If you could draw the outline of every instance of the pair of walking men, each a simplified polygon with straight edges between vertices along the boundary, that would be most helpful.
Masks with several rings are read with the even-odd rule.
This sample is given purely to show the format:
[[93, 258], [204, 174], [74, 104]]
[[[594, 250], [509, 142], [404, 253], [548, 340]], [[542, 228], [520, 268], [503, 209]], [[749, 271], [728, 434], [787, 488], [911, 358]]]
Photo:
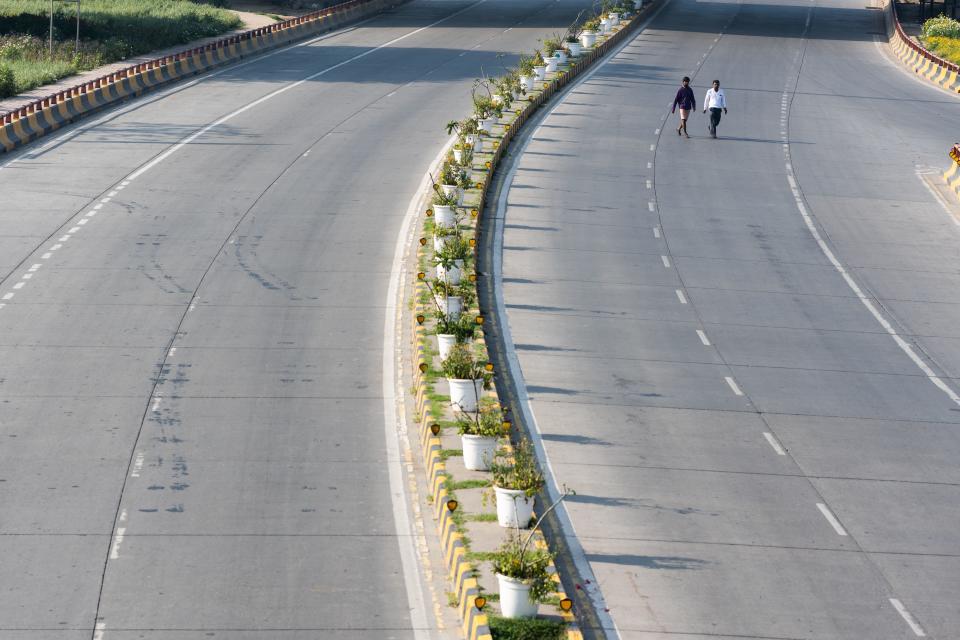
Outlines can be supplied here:
[[[707, 91], [704, 101], [704, 113], [710, 110], [710, 119], [708, 127], [711, 137], [717, 138], [717, 127], [721, 119], [721, 114], [727, 113], [725, 95], [720, 86], [719, 80], [714, 80], [711, 88]], [[672, 108], [673, 114], [679, 106], [680, 112], [680, 123], [677, 130], [678, 135], [684, 135], [689, 138], [686, 127], [689, 114], [696, 109], [696, 102], [693, 91], [690, 87], [690, 78], [685, 76], [682, 80], [682, 85], [678, 90]]]

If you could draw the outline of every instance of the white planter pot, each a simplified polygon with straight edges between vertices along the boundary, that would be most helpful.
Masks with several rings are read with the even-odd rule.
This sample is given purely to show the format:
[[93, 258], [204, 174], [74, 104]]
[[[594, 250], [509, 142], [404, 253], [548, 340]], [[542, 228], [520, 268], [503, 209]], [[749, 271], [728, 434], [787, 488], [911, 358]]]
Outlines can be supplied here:
[[600, 23], [601, 29], [601, 34], [606, 34], [610, 32], [611, 25], [608, 18], [603, 18]]
[[441, 310], [446, 316], [452, 320], [458, 320], [462, 312], [463, 300], [461, 296], [450, 296], [448, 297], [441, 297], [439, 300], [439, 305]]
[[539, 65], [534, 67], [534, 72], [536, 80], [540, 81], [544, 81], [546, 76], [546, 65]]
[[478, 399], [482, 397], [483, 387], [483, 380], [457, 379], [448, 379], [449, 388], [450, 392], [451, 405], [460, 410], [466, 412], [473, 412], [477, 410], [478, 404]]
[[554, 73], [558, 70], [559, 60], [557, 57], [551, 57], [546, 60], [546, 73]]
[[582, 49], [582, 44], [579, 42], [566, 42], [565, 46], [571, 57], [577, 57], [581, 55]]
[[492, 437], [469, 435], [461, 435], [464, 461], [466, 469], [471, 470], [485, 471], [489, 470], [490, 465], [494, 458], [498, 443], [498, 438]]
[[459, 285], [462, 277], [462, 272], [464, 264], [462, 260], [456, 260], [454, 265], [448, 270], [443, 267], [443, 265], [437, 264], [436, 269], [437, 277], [453, 285]]
[[529, 527], [529, 523], [533, 513], [534, 499], [526, 497], [523, 491], [495, 487], [498, 521], [501, 527], [525, 529]]
[[533, 90], [535, 82], [535, 76], [520, 76], [520, 80], [521, 86], [524, 90], [528, 92]]
[[493, 101], [497, 104], [504, 104], [509, 101], [513, 101], [513, 95], [506, 96], [498, 94], [493, 95]]
[[520, 580], [499, 574], [496, 575], [499, 587], [501, 615], [505, 618], [530, 618], [536, 616], [538, 612], [538, 604], [530, 600], [530, 585]]
[[448, 205], [434, 205], [433, 207], [435, 224], [442, 228], [451, 228], [455, 226], [456, 220], [456, 215], [453, 207]]
[[554, 56], [558, 61], [559, 64], [565, 64], [567, 61], [567, 51], [564, 49], [558, 49], [554, 54]]
[[452, 236], [440, 236], [434, 235], [434, 251], [438, 252], [445, 249]]
[[478, 120], [478, 127], [482, 130], [488, 133], [492, 133], [493, 127], [497, 122], [497, 119], [494, 115], [489, 118], [483, 119]]
[[583, 48], [590, 48], [594, 46], [596, 42], [597, 36], [596, 32], [590, 31], [583, 31], [580, 36], [581, 44]]
[[456, 336], [449, 334], [437, 334], [439, 357], [442, 361], [448, 356], [451, 349], [456, 343]]
[[458, 202], [462, 203], [463, 194], [463, 190], [459, 187], [455, 185], [441, 185], [441, 189], [444, 194], [449, 196], [453, 196], [457, 197]]
[[611, 26], [615, 26], [619, 25], [620, 17], [618, 13], [612, 12], [608, 14], [608, 18]]
[[474, 152], [480, 152], [483, 147], [482, 140], [478, 134], [469, 134], [465, 136], [466, 142], [472, 146]]
[[643, 0], [634, 0], [634, 8], [638, 10], [642, 8], [644, 3]]
[[458, 149], [454, 148], [453, 151], [454, 159], [457, 164], [463, 165], [464, 163], [465, 153], [463, 149]]

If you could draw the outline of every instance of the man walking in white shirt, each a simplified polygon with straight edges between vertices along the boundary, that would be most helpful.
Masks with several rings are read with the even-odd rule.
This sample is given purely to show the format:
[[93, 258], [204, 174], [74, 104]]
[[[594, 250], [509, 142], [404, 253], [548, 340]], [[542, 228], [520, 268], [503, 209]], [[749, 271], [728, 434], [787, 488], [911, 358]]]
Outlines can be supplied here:
[[707, 91], [704, 101], [704, 113], [710, 110], [710, 116], [708, 128], [712, 138], [717, 138], [717, 127], [721, 119], [721, 112], [726, 115], [727, 111], [726, 102], [724, 93], [720, 86], [719, 80], [714, 80], [712, 84], [712, 88]]

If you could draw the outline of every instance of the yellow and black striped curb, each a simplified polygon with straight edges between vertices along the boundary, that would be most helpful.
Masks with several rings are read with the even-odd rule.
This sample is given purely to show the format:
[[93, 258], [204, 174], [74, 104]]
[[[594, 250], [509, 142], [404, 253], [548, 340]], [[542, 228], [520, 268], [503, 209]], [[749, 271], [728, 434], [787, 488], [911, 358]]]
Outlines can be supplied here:
[[352, 0], [332, 7], [273, 25], [248, 31], [205, 45], [131, 66], [37, 100], [23, 107], [0, 115], [0, 152], [7, 152], [58, 129], [83, 115], [165, 84], [200, 73], [230, 62], [336, 28], [381, 11], [405, 0]]
[[943, 177], [946, 182], [954, 193], [960, 198], [960, 164], [953, 162], [948, 170], [943, 173]]
[[[430, 310], [419, 302], [429, 292], [425, 283], [417, 281], [413, 298], [418, 301], [414, 309], [413, 352], [414, 385], [423, 459], [429, 483], [433, 491], [435, 513], [446, 567], [454, 584], [464, 636], [467, 640], [491, 640], [487, 616], [474, 606], [474, 600], [480, 593], [479, 585], [474, 575], [474, 568], [466, 559], [466, 547], [463, 536], [446, 505], [448, 493], [446, 487], [447, 471], [442, 455], [442, 443], [439, 435], [433, 435], [430, 427], [431, 405], [426, 374], [432, 364], [431, 347], [423, 321]], [[475, 184], [479, 197], [473, 224], [478, 225], [496, 168], [507, 146], [537, 109], [605, 54], [625, 40], [640, 24], [640, 16], [647, 12], [649, 5], [632, 19], [623, 21], [620, 29], [570, 64], [568, 69], [551, 79], [542, 90], [532, 92], [527, 102], [519, 109], [499, 140], [493, 141], [494, 151], [481, 180]], [[582, 640], [582, 635], [572, 611], [562, 612], [563, 619], [568, 623], [567, 640]], [[557, 595], [560, 600], [565, 598], [557, 568], [552, 565], [550, 570], [557, 587]], [[417, 250], [418, 263], [429, 254], [429, 249], [422, 243]], [[538, 547], [547, 548], [547, 542], [538, 531], [534, 541]]]
[[895, 4], [894, 0], [890, 0], [886, 5], [885, 21], [889, 43], [897, 57], [908, 67], [918, 74], [942, 88], [955, 92], [960, 92], [960, 66], [937, 56], [917, 43], [904, 32], [896, 14]]

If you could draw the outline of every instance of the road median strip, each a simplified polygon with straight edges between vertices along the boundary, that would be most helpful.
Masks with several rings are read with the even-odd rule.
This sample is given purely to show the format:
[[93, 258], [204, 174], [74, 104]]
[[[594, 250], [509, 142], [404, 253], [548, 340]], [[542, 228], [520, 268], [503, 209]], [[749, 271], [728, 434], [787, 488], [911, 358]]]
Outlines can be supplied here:
[[[502, 516], [489, 505], [496, 480], [517, 469], [532, 450], [521, 429], [502, 408], [507, 405], [486, 382], [498, 375], [489, 362], [489, 339], [472, 341], [473, 329], [486, 326], [485, 310], [477, 304], [476, 278], [488, 275], [475, 273], [480, 223], [496, 169], [510, 143], [537, 110], [595, 62], [628, 37], [640, 23], [638, 14], [626, 19], [606, 17], [610, 32], [586, 38], [572, 44], [570, 60], [555, 63], [550, 57], [521, 58], [520, 71], [533, 69], [534, 79], [520, 79], [525, 89], [513, 97], [508, 90], [511, 80], [480, 80], [479, 87], [498, 92], [492, 104], [503, 107], [501, 116], [491, 119], [486, 99], [475, 97], [476, 118], [448, 125], [459, 133], [459, 142], [447, 149], [449, 156], [443, 172], [461, 173], [463, 188], [458, 201], [456, 185], [440, 182], [421, 198], [435, 205], [424, 208], [417, 251], [417, 275], [412, 302], [413, 390], [420, 449], [430, 488], [433, 512], [452, 589], [447, 598], [459, 613], [465, 639], [485, 640], [512, 624], [523, 625], [527, 634], [539, 624], [547, 635], [557, 629], [569, 640], [583, 638], [577, 619], [594, 620], [590, 611], [573, 611], [574, 600], [567, 597], [556, 565], [550, 560], [546, 570], [549, 582], [537, 591], [539, 598], [529, 597], [535, 617], [519, 622], [504, 619], [506, 594], [497, 591], [492, 564], [503, 567], [510, 541], [503, 544]], [[468, 466], [464, 448], [455, 435], [472, 413], [478, 426], [486, 417], [503, 424], [494, 446], [497, 452], [488, 470]], [[467, 382], [475, 383], [476, 407], [463, 411], [444, 379], [451, 371], [451, 361], [461, 356], [475, 367]], [[525, 552], [542, 559], [550, 548], [564, 548], [563, 540], [547, 540], [536, 524], [532, 530], [516, 528], [515, 549], [522, 565]], [[440, 344], [438, 322], [467, 334], [466, 344], [455, 358], [453, 346]], [[550, 509], [541, 475], [535, 517], [541, 520]], [[455, 256], [447, 249], [451, 242], [465, 242], [472, 250], [454, 266]], [[514, 498], [514, 515], [525, 526], [518, 504], [527, 502], [522, 495]], [[455, 267], [460, 282], [452, 285], [445, 276]], [[438, 265], [436, 280], [429, 278], [433, 265]], [[460, 318], [449, 319], [458, 304]], [[439, 358], [443, 348], [447, 359]]]

